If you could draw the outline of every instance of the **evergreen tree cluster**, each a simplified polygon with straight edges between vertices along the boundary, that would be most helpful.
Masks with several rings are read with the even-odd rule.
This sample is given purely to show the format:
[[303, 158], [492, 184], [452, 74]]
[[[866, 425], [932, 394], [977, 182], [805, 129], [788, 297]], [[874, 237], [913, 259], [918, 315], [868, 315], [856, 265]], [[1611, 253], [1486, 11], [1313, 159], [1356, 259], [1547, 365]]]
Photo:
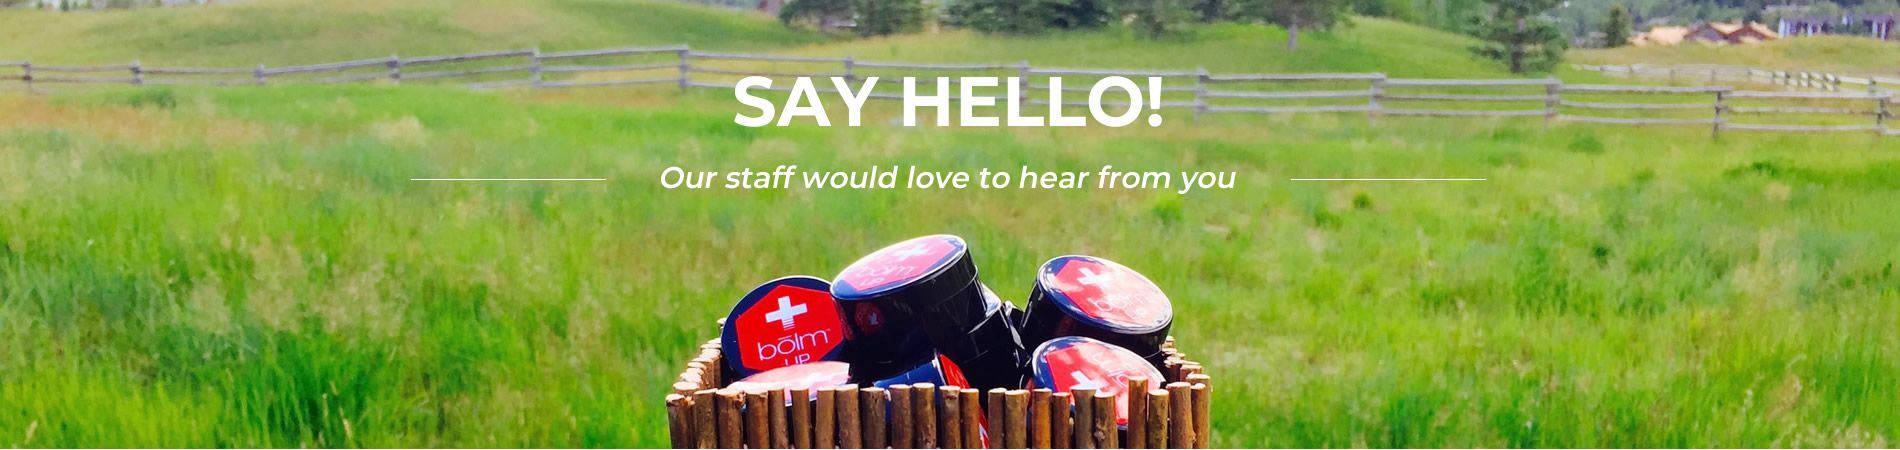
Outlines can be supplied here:
[[1628, 44], [1632, 30], [1632, 20], [1626, 9], [1620, 3], [1612, 6], [1608, 19], [1604, 26], [1603, 33], [1605, 38], [1604, 46], [1609, 47], [1620, 47]]
[[919, 0], [792, 0], [780, 10], [780, 20], [787, 24], [808, 23], [821, 30], [831, 30], [834, 26], [848, 25], [860, 36], [877, 36], [919, 31], [927, 19], [927, 7]]
[[945, 23], [988, 33], [1025, 34], [1035, 34], [1050, 30], [1094, 28], [1108, 24], [1112, 13], [1109, 2], [1118, 0], [952, 0], [946, 11]]
[[[1351, 14], [1412, 15], [1411, 0], [944, 0], [942, 11], [934, 11], [921, 0], [791, 0], [780, 12], [785, 23], [812, 23], [822, 30], [845, 25], [864, 37], [917, 31], [929, 20], [986, 33], [1030, 35], [1052, 31], [1124, 26], [1147, 38], [1157, 39], [1176, 34], [1191, 24], [1228, 21], [1259, 22], [1280, 26], [1286, 32], [1286, 47], [1297, 51], [1302, 33], [1328, 30], [1344, 22]], [[1472, 49], [1478, 55], [1497, 60], [1516, 73], [1545, 71], [1557, 64], [1569, 46], [1569, 37], [1552, 12], [1561, 0], [1469, 0], [1482, 3], [1480, 10], [1467, 13], [1462, 31], [1480, 38], [1484, 42]], [[1609, 11], [1610, 19], [1603, 29], [1612, 44], [1626, 42], [1632, 27], [1630, 14], [1619, 5]], [[1427, 0], [1447, 3], [1464, 0]]]
[[[1149, 38], [1159, 38], [1178, 33], [1193, 23], [1209, 23], [1229, 21], [1258, 21], [1279, 25], [1288, 29], [1323, 30], [1340, 23], [1349, 12], [1351, 0], [951, 0], [945, 16], [947, 24], [990, 33], [1031, 34], [1052, 30], [1092, 28], [1116, 24], [1124, 25]], [[1289, 36], [1289, 47], [1297, 44], [1297, 36]]]
[[1554, 19], [1544, 15], [1560, 0], [1486, 0], [1492, 7], [1491, 14], [1473, 24], [1476, 36], [1484, 41], [1472, 50], [1479, 55], [1502, 62], [1514, 73], [1539, 72], [1548, 70], [1560, 62], [1568, 46], [1568, 40]]

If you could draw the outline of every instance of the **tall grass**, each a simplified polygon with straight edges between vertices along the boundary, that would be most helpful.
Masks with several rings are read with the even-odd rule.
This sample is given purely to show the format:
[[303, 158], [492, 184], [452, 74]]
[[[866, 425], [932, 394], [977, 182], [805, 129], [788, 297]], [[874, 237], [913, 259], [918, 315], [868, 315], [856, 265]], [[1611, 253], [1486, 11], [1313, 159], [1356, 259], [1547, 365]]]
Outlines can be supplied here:
[[[1374, 129], [1361, 116], [1172, 118], [1164, 128], [991, 130], [886, 127], [747, 129], [731, 125], [731, 100], [718, 92], [592, 91], [584, 102], [554, 94], [494, 95], [414, 86], [74, 92], [52, 98], [0, 96], [0, 268], [0, 446], [662, 446], [664, 384], [735, 298], [757, 282], [792, 273], [827, 277], [867, 250], [912, 235], [947, 231], [969, 237], [986, 283], [1020, 302], [1037, 264], [1053, 254], [1092, 253], [1127, 263], [1158, 281], [1177, 302], [1176, 336], [1216, 374], [1215, 443], [1224, 446], [1891, 446], [1900, 431], [1900, 336], [1889, 329], [1900, 320], [1900, 237], [1900, 164], [1890, 138], [1731, 134], [1713, 142], [1705, 129], [1543, 128], [1539, 122], [1385, 119]], [[1050, 170], [1234, 170], [1239, 189], [1181, 194], [1151, 191], [662, 191], [654, 177], [668, 165], [717, 171], [782, 164], [814, 170], [901, 164], [947, 169]], [[1289, 177], [1478, 176], [1491, 181], [1435, 184], [1305, 183]], [[409, 177], [607, 177], [606, 183], [419, 183]]]

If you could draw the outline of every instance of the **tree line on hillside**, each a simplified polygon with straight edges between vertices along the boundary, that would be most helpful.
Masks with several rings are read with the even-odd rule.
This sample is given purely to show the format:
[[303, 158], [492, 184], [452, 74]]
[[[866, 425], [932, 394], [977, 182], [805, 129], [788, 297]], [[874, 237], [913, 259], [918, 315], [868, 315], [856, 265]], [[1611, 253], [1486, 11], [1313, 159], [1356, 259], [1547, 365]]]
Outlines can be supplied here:
[[[1196, 23], [1255, 22], [1276, 25], [1286, 30], [1286, 48], [1297, 51], [1301, 32], [1325, 31], [1341, 24], [1352, 14], [1388, 16], [1399, 10], [1410, 11], [1410, 0], [947, 0], [939, 12], [921, 0], [791, 0], [780, 11], [780, 19], [788, 24], [808, 24], [821, 29], [848, 27], [865, 37], [918, 31], [935, 16], [936, 22], [986, 33], [1030, 35], [1059, 30], [1095, 29], [1115, 25], [1126, 26], [1153, 40], [1177, 34]], [[1423, 0], [1428, 2], [1475, 1], [1483, 6], [1485, 14], [1468, 16], [1462, 30], [1484, 40], [1472, 52], [1501, 62], [1514, 72], [1542, 72], [1557, 64], [1569, 42], [1556, 22], [1547, 14], [1560, 0]]]
[[[1823, 18], [1827, 20], [1837, 20], [1844, 15], [1863, 16], [1900, 15], [1900, 0], [1571, 0], [1553, 12], [1579, 41], [1596, 31], [1608, 34], [1609, 29], [1618, 25], [1608, 13], [1617, 9], [1627, 16], [1630, 30], [1646, 29], [1658, 25], [1688, 26], [1708, 22], [1758, 22], [1773, 25], [1781, 18]], [[1868, 31], [1864, 22], [1851, 21], [1837, 26], [1838, 33], [1863, 34]], [[1603, 45], [1615, 47], [1620, 41], [1606, 39]]]

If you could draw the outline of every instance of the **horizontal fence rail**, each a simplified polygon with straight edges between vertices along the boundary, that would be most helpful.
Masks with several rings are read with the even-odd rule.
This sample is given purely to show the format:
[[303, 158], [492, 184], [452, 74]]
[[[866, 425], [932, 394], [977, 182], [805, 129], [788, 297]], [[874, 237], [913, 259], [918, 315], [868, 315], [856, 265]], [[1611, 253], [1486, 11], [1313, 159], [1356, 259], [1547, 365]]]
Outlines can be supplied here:
[[[1207, 114], [1364, 114], [1370, 121], [1383, 117], [1456, 117], [1543, 118], [1545, 122], [1646, 126], [1704, 126], [1719, 134], [1726, 130], [1793, 132], [1858, 132], [1892, 136], [1900, 134], [1889, 122], [1900, 77], [1859, 76], [1727, 66], [1576, 65], [1582, 70], [1632, 77], [1666, 77], [1674, 81], [1709, 82], [1698, 86], [1568, 84], [1556, 79], [1429, 79], [1391, 78], [1382, 73], [1215, 74], [1202, 70], [1061, 68], [1035, 67], [1028, 63], [930, 63], [861, 61], [854, 58], [693, 51], [683, 45], [542, 52], [532, 48], [414, 57], [389, 57], [282, 67], [145, 67], [141, 63], [88, 65], [37, 65], [29, 61], [0, 61], [0, 82], [18, 82], [30, 92], [42, 84], [74, 84], [260, 86], [273, 83], [454, 82], [471, 89], [546, 88], [665, 85], [681, 89], [729, 89], [742, 76], [839, 78], [856, 84], [872, 77], [950, 77], [942, 86], [961, 87], [955, 77], [977, 74], [1020, 79], [1020, 104], [1049, 106], [1049, 100], [1031, 97], [1035, 90], [1065, 93], [1062, 107], [1085, 107], [1091, 79], [1111, 76], [1164, 78], [1159, 109], [1190, 110], [1196, 119]], [[868, 92], [868, 98], [901, 101], [900, 85], [890, 82]], [[1726, 81], [1752, 85], [1781, 85], [1814, 90], [1741, 90], [1713, 83]], [[937, 80], [919, 80], [918, 90], [936, 92]], [[1054, 89], [1053, 77], [1085, 78]], [[1736, 117], [1787, 122], [1730, 122]], [[1130, 102], [1105, 100], [1105, 106], [1126, 107]], [[790, 92], [791, 86], [779, 85], [761, 90]], [[1011, 99], [994, 94], [988, 97], [1000, 104]], [[827, 81], [817, 91], [836, 93]]]
[[1791, 88], [1827, 91], [1859, 91], [1870, 92], [1891, 91], [1900, 86], [1900, 73], [1889, 76], [1865, 74], [1861, 75], [1850, 75], [1818, 71], [1788, 70], [1729, 65], [1648, 65], [1642, 64], [1620, 65], [1589, 65], [1579, 64], [1572, 66], [1576, 69], [1630, 78], [1647, 78], [1686, 82], [1701, 81], [1709, 83], [1730, 82], [1786, 86]]

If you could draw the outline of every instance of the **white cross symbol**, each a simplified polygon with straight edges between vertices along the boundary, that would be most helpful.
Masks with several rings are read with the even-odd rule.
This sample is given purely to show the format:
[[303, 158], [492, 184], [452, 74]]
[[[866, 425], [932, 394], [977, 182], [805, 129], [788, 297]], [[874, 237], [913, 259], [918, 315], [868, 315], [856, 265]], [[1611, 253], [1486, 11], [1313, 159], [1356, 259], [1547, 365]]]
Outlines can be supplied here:
[[807, 306], [803, 304], [792, 306], [790, 296], [783, 296], [778, 299], [778, 309], [767, 313], [765, 316], [767, 322], [781, 322], [785, 330], [791, 330], [794, 326], [796, 316], [807, 312]]
[[894, 252], [892, 255], [900, 259], [908, 259], [911, 257], [927, 253], [926, 245], [923, 243], [917, 243], [906, 246], [904, 249]]
[[1107, 273], [1099, 274], [1092, 271], [1087, 267], [1083, 267], [1078, 270], [1083, 276], [1077, 279], [1078, 283], [1102, 289], [1106, 287], [1105, 285], [1113, 278], [1113, 270]]
[[1070, 389], [1099, 389], [1105, 385], [1100, 381], [1089, 378], [1086, 373], [1079, 371], [1072, 371], [1070, 375], [1076, 382]]

